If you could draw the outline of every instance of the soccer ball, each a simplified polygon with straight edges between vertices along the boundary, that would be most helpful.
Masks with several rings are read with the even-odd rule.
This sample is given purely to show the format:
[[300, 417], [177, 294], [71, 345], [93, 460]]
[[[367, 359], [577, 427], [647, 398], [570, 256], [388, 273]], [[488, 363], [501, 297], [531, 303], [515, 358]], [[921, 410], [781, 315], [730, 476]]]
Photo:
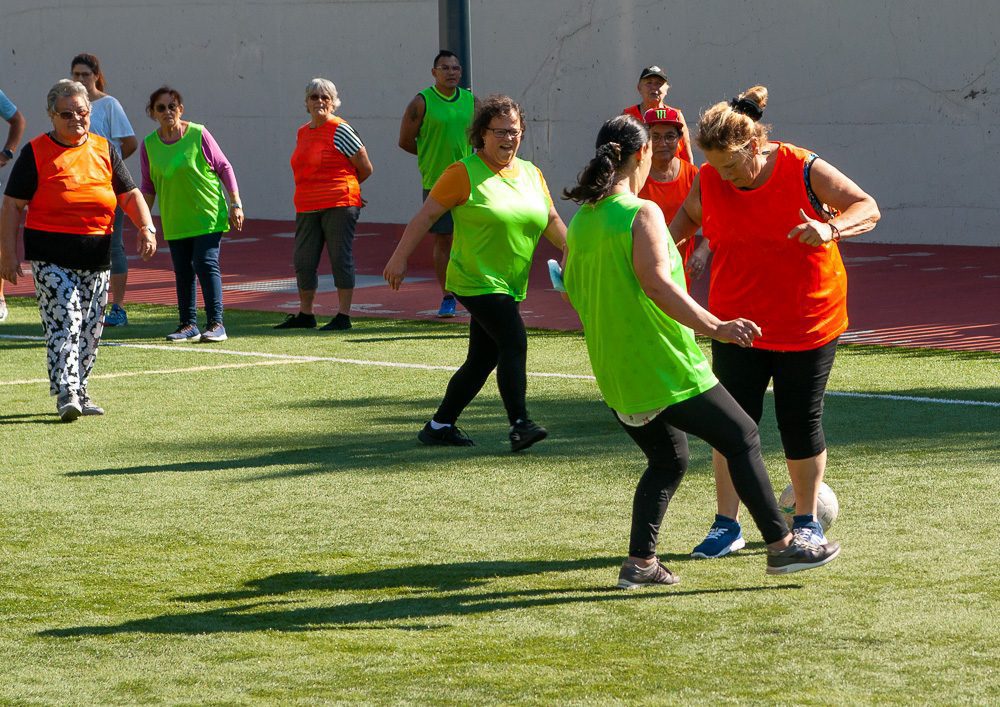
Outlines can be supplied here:
[[[821, 483], [817, 503], [817, 519], [825, 532], [832, 526], [839, 513], [839, 501], [833, 490], [825, 483]], [[782, 493], [778, 502], [780, 512], [784, 515], [787, 525], [791, 527], [795, 510], [795, 499], [793, 487], [790, 483]]]

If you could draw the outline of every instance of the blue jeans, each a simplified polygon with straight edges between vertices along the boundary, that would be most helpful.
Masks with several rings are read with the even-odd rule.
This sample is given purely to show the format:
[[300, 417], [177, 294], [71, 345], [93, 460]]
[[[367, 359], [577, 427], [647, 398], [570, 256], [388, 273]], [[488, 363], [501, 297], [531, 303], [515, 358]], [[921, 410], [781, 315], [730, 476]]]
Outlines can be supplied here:
[[115, 210], [114, 222], [111, 245], [111, 275], [127, 274], [129, 269], [123, 239], [124, 213], [120, 207]]
[[219, 257], [222, 233], [216, 232], [198, 236], [168, 241], [170, 253], [174, 269], [180, 324], [197, 324], [196, 294], [195, 275], [200, 283], [208, 324], [223, 322], [222, 284]]

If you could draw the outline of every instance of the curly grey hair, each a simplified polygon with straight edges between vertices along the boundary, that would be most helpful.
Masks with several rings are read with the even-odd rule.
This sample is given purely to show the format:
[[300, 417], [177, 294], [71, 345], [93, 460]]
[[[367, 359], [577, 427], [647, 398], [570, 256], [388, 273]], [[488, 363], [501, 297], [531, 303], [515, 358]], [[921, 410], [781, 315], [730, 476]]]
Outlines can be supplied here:
[[58, 99], [79, 96], [83, 97], [89, 110], [91, 106], [86, 87], [81, 83], [67, 79], [62, 79], [55, 83], [47, 95], [47, 112], [50, 116], [55, 113], [55, 106]]
[[330, 80], [318, 77], [310, 80], [305, 89], [305, 97], [307, 102], [310, 95], [317, 93], [327, 95], [331, 98], [332, 104], [332, 110], [335, 111], [339, 108], [341, 104], [336, 87]]

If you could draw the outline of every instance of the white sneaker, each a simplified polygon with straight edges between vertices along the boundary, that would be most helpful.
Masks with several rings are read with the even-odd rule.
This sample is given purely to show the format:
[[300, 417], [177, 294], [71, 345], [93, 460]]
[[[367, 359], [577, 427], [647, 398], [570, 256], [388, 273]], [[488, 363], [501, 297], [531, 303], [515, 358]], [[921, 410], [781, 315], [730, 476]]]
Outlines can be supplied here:
[[8, 308], [5, 300], [0, 300], [0, 321], [5, 321], [8, 316]]

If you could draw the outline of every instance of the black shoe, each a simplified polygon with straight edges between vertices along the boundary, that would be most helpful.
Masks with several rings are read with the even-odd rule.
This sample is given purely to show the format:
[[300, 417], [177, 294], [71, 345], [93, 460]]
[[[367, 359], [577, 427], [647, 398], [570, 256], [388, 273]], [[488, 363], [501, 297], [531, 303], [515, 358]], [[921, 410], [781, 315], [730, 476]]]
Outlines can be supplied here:
[[547, 437], [547, 430], [530, 420], [518, 420], [510, 428], [509, 436], [512, 452], [524, 450]]
[[314, 314], [307, 314], [300, 312], [294, 315], [290, 314], [286, 316], [285, 320], [274, 327], [275, 329], [314, 328], [318, 325]]
[[320, 328], [320, 330], [325, 331], [347, 330], [352, 328], [351, 320], [349, 316], [339, 312], [330, 322]]
[[817, 545], [806, 541], [799, 535], [793, 535], [793, 540], [789, 546], [779, 551], [767, 550], [767, 574], [785, 574], [812, 569], [829, 563], [838, 556], [840, 549], [839, 543], [830, 541], [825, 545]]
[[418, 440], [427, 445], [459, 446], [462, 447], [474, 446], [474, 442], [459, 428], [455, 424], [436, 430], [432, 427], [429, 421], [418, 434]]

